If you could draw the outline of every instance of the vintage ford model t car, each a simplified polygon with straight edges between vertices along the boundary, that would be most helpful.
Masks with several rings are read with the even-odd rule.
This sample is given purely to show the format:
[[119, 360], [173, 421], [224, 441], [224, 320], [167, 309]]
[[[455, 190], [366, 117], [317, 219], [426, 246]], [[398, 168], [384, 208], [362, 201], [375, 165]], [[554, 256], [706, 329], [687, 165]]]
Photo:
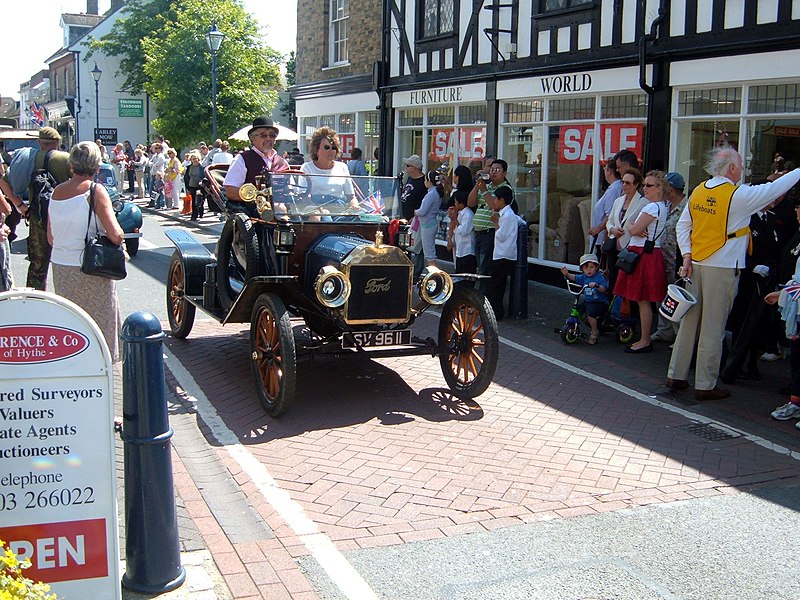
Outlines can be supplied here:
[[[416, 280], [413, 265], [407, 254], [410, 237], [408, 227], [399, 219], [399, 179], [384, 177], [317, 177], [297, 172], [263, 175], [255, 186], [246, 183], [239, 192], [244, 201], [227, 201], [221, 188], [225, 167], [208, 167], [205, 193], [220, 205], [227, 218], [214, 255], [182, 229], [166, 232], [176, 246], [167, 275], [168, 317], [172, 334], [180, 339], [189, 336], [198, 307], [222, 323], [250, 323], [250, 361], [259, 399], [269, 414], [282, 415], [294, 397], [297, 374], [297, 358], [301, 353], [356, 354], [378, 357], [428, 354], [439, 357], [446, 383], [457, 397], [471, 398], [484, 393], [495, 373], [499, 346], [496, 319], [488, 301], [473, 289], [468, 276], [451, 275], [435, 267], [427, 267]], [[410, 329], [418, 316], [433, 306], [441, 310], [437, 339], [416, 337]]]

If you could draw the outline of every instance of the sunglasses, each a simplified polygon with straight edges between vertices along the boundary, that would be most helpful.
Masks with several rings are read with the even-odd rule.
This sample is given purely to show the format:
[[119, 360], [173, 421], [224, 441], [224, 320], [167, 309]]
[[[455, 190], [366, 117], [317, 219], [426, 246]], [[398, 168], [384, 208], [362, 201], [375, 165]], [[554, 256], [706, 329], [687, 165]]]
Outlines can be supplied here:
[[634, 181], [624, 180], [623, 178], [622, 183], [624, 185], [634, 185], [635, 183]]
[[649, 184], [645, 183], [643, 187], [648, 188], [653, 187], [657, 187], [657, 184]]
[[332, 149], [336, 151], [339, 149], [337, 145], [325, 145], [321, 147], [325, 150], [330, 150]]

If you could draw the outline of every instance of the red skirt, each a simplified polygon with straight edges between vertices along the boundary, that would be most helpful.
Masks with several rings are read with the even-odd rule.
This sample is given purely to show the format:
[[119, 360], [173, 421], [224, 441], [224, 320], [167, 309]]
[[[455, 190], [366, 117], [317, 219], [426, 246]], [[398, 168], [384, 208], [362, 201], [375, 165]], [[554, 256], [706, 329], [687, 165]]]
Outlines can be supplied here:
[[655, 248], [653, 252], [649, 254], [644, 253], [642, 247], [629, 246], [628, 248], [641, 256], [633, 273], [629, 274], [619, 270], [613, 294], [626, 298], [632, 301], [641, 301], [660, 302], [665, 298], [667, 288], [666, 269], [663, 255], [660, 248]]

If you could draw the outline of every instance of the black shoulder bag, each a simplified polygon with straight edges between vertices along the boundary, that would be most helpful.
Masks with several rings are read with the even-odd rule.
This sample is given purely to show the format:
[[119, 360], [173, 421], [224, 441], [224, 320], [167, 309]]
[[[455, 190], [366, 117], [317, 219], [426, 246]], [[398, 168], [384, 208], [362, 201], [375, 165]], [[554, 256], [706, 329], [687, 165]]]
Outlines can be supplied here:
[[94, 237], [90, 237], [90, 229], [91, 217], [94, 212], [94, 197], [95, 183], [92, 183], [90, 190], [89, 209], [85, 247], [81, 262], [81, 271], [85, 274], [119, 281], [127, 276], [124, 251], [121, 245], [114, 244], [110, 239], [100, 234], [96, 221]]

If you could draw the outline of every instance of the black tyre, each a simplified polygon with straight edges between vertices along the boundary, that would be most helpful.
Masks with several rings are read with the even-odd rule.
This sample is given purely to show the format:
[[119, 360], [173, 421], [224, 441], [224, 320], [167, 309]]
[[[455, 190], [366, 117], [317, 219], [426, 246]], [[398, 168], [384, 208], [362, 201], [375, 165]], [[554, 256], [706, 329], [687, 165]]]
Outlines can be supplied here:
[[491, 382], [496, 371], [499, 349], [499, 342], [496, 318], [490, 304], [483, 295], [472, 289], [458, 288], [444, 306], [439, 326], [439, 346], [443, 351], [439, 357], [444, 377], [450, 390], [457, 396], [463, 398], [475, 398], [486, 390]]
[[125, 240], [125, 246], [128, 254], [131, 259], [138, 253], [139, 245], [139, 238], [130, 238]]
[[181, 339], [186, 338], [191, 331], [195, 319], [196, 307], [185, 299], [185, 293], [186, 287], [184, 266], [179, 254], [177, 252], [173, 254], [168, 272], [166, 290], [167, 310], [171, 333], [175, 337]]
[[562, 340], [565, 344], [570, 345], [576, 343], [580, 337], [580, 333], [577, 324], [573, 324], [571, 325], [566, 325], [561, 329], [560, 334]]
[[237, 213], [227, 221], [220, 236], [217, 248], [217, 284], [219, 300], [223, 309], [227, 311], [238, 296], [246, 281], [251, 278], [263, 274], [258, 248], [258, 239], [252, 221], [245, 214]]
[[277, 417], [284, 413], [293, 399], [296, 385], [296, 349], [289, 315], [283, 302], [274, 294], [266, 293], [260, 295], [253, 308], [250, 333], [251, 367], [259, 399], [268, 414]]
[[633, 339], [635, 333], [634, 329], [631, 325], [625, 324], [617, 326], [616, 333], [618, 343], [626, 344], [630, 343]]

